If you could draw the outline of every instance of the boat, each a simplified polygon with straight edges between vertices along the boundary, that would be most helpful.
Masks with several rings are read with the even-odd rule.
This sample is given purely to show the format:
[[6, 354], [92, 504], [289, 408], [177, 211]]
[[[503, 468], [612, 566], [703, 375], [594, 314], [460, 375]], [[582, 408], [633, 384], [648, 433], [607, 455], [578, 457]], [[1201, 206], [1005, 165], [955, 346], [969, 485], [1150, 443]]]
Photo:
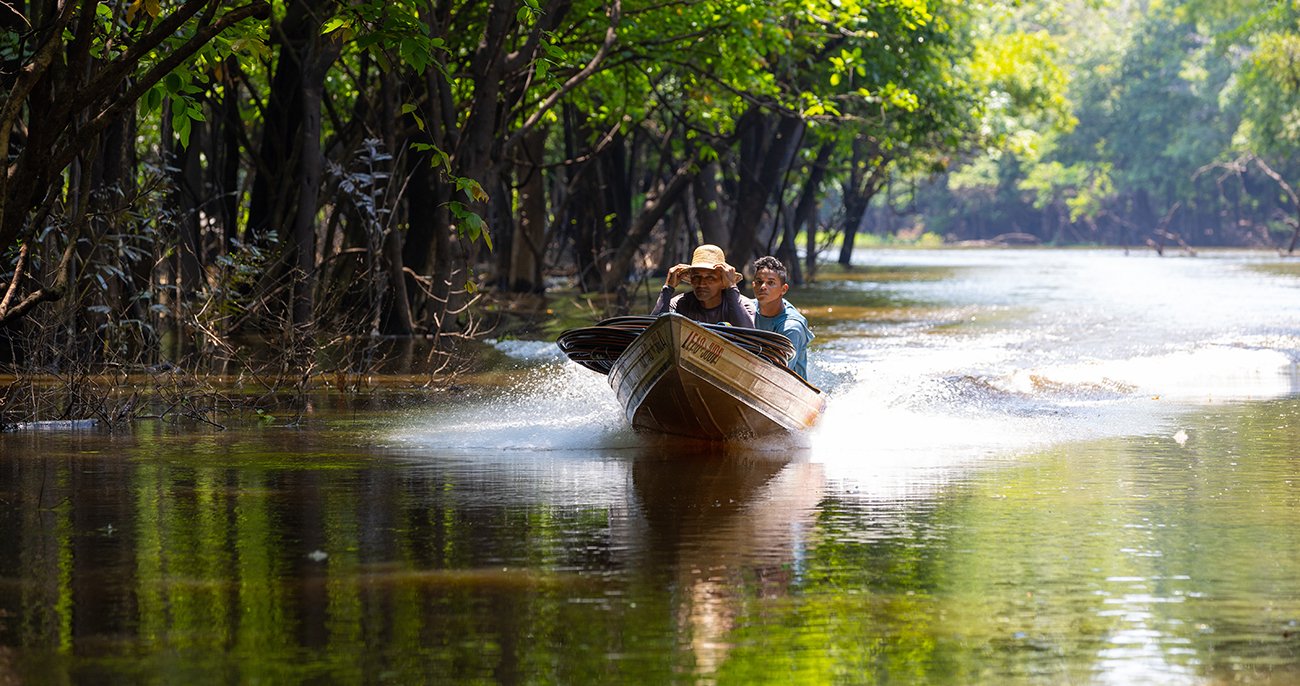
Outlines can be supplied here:
[[795, 353], [791, 342], [780, 334], [761, 330], [699, 323], [674, 312], [654, 317], [616, 317], [598, 322], [595, 326], [565, 331], [556, 342], [570, 359], [607, 376], [628, 421], [636, 430], [708, 440], [760, 437], [802, 431], [814, 425], [826, 407], [825, 394], [785, 366]]

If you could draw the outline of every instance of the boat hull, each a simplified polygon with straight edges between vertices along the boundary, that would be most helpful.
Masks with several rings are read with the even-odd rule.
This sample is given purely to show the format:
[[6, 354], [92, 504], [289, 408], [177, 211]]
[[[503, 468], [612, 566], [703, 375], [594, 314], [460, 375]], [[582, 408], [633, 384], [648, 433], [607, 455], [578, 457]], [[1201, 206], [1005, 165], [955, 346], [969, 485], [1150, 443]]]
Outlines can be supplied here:
[[762, 436], [799, 431], [814, 425], [825, 407], [825, 394], [793, 373], [739, 347], [688, 318], [668, 313], [644, 330], [612, 364], [608, 379], [632, 426], [640, 430], [711, 440]]

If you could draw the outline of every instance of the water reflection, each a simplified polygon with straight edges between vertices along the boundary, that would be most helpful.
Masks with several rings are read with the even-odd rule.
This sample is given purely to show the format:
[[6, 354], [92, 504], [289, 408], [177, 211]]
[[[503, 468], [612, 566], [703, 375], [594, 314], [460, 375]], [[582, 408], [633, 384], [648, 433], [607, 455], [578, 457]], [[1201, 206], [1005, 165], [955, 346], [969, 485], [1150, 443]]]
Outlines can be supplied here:
[[[6, 460], [0, 461], [0, 545], [10, 553], [0, 558], [0, 645], [20, 649], [23, 659], [12, 667], [17, 680], [134, 683], [139, 675], [170, 675], [185, 682], [291, 680], [313, 674], [350, 682], [384, 672], [407, 684], [428, 681], [433, 674], [516, 683], [541, 670], [563, 681], [595, 682], [614, 659], [630, 681], [660, 682], [671, 674], [709, 673], [726, 658], [728, 636], [755, 588], [778, 593], [792, 584], [820, 494], [816, 468], [800, 456], [762, 451], [707, 455], [708, 447], [665, 454], [656, 446], [610, 454], [520, 454], [513, 460], [369, 448], [361, 438], [328, 431], [257, 431], [206, 435], [5, 435]], [[666, 639], [682, 643], [671, 661], [652, 648]], [[578, 656], [564, 647], [574, 644], [597, 648]]]
[[856, 465], [815, 460], [815, 448], [669, 446], [481, 454], [371, 444], [383, 431], [257, 430], [217, 434], [11, 435], [0, 438], [0, 647], [0, 678], [17, 683], [332, 681], [466, 682], [669, 683], [823, 682], [836, 673], [851, 682], [988, 683], [1205, 683], [1245, 674], [1256, 683], [1287, 683], [1300, 673], [1299, 518], [1297, 507], [1300, 400], [1215, 406], [1148, 436], [1078, 444], [980, 466], [921, 462], [910, 475], [863, 448]]
[[724, 662], [732, 646], [731, 638], [751, 597], [769, 599], [786, 594], [799, 583], [824, 483], [820, 465], [808, 463], [805, 454], [779, 458], [771, 454], [716, 456], [699, 449], [682, 454], [640, 456], [633, 465], [633, 480], [646, 531], [641, 544], [648, 554], [659, 557], [679, 600], [675, 613], [679, 640], [689, 644], [697, 676], [713, 675]]
[[[819, 374], [834, 375], [832, 409], [817, 430], [794, 441], [700, 447], [628, 432], [603, 377], [549, 362], [518, 372], [500, 390], [364, 411], [327, 397], [299, 428], [268, 426], [213, 432], [146, 426], [131, 434], [0, 434], [0, 683], [725, 683], [1300, 684], [1300, 411], [1295, 366], [1280, 376], [1277, 367], [1298, 349], [1294, 316], [1271, 307], [1211, 304], [1203, 321], [1161, 320], [1159, 307], [1129, 302], [1114, 329], [1107, 299], [1126, 295], [1106, 286], [1071, 329], [1065, 294], [1042, 280], [1080, 275], [1077, 253], [1017, 278], [1021, 256], [960, 254], [905, 258], [966, 264], [927, 273], [938, 281], [889, 282], [916, 303], [948, 297], [958, 305], [916, 309], [999, 315], [1000, 320], [895, 328], [887, 338], [820, 337]], [[1245, 287], [1222, 265], [1152, 263], [1152, 273], [1185, 285], [1199, 266], [1233, 298]], [[1011, 313], [1001, 309], [1008, 283], [1043, 308]], [[985, 267], [1002, 286], [965, 289]], [[1137, 264], [1102, 258], [1117, 277]], [[1159, 351], [1145, 348], [1148, 337], [1175, 342]], [[1272, 281], [1262, 286], [1270, 298], [1286, 290]]]

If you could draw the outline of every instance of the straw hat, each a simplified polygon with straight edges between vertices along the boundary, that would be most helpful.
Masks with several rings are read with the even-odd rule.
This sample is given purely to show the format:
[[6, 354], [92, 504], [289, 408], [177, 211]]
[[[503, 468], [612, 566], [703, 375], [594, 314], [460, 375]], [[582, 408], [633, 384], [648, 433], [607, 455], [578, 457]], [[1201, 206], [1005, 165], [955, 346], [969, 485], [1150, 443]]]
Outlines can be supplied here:
[[724, 252], [720, 247], [710, 244], [704, 244], [695, 249], [692, 256], [690, 266], [691, 270], [703, 270], [712, 271], [718, 265], [730, 266], [726, 261]]

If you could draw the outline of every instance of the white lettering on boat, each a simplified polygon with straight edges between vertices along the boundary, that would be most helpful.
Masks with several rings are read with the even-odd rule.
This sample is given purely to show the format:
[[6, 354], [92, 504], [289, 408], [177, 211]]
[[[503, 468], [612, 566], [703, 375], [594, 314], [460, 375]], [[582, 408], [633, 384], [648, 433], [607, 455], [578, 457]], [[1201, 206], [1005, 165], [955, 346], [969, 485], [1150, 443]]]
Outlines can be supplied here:
[[712, 341], [693, 331], [688, 333], [682, 344], [682, 349], [687, 352], [696, 354], [702, 359], [710, 364], [716, 364], [720, 358], [723, 351], [722, 345], [716, 341]]
[[665, 331], [659, 331], [649, 337], [642, 339], [645, 343], [632, 364], [639, 374], [644, 374], [646, 370], [664, 363], [665, 354], [669, 348], [669, 337]]
[[668, 347], [666, 334], [661, 331], [648, 341], [646, 347], [646, 355], [656, 358], [660, 356]]

